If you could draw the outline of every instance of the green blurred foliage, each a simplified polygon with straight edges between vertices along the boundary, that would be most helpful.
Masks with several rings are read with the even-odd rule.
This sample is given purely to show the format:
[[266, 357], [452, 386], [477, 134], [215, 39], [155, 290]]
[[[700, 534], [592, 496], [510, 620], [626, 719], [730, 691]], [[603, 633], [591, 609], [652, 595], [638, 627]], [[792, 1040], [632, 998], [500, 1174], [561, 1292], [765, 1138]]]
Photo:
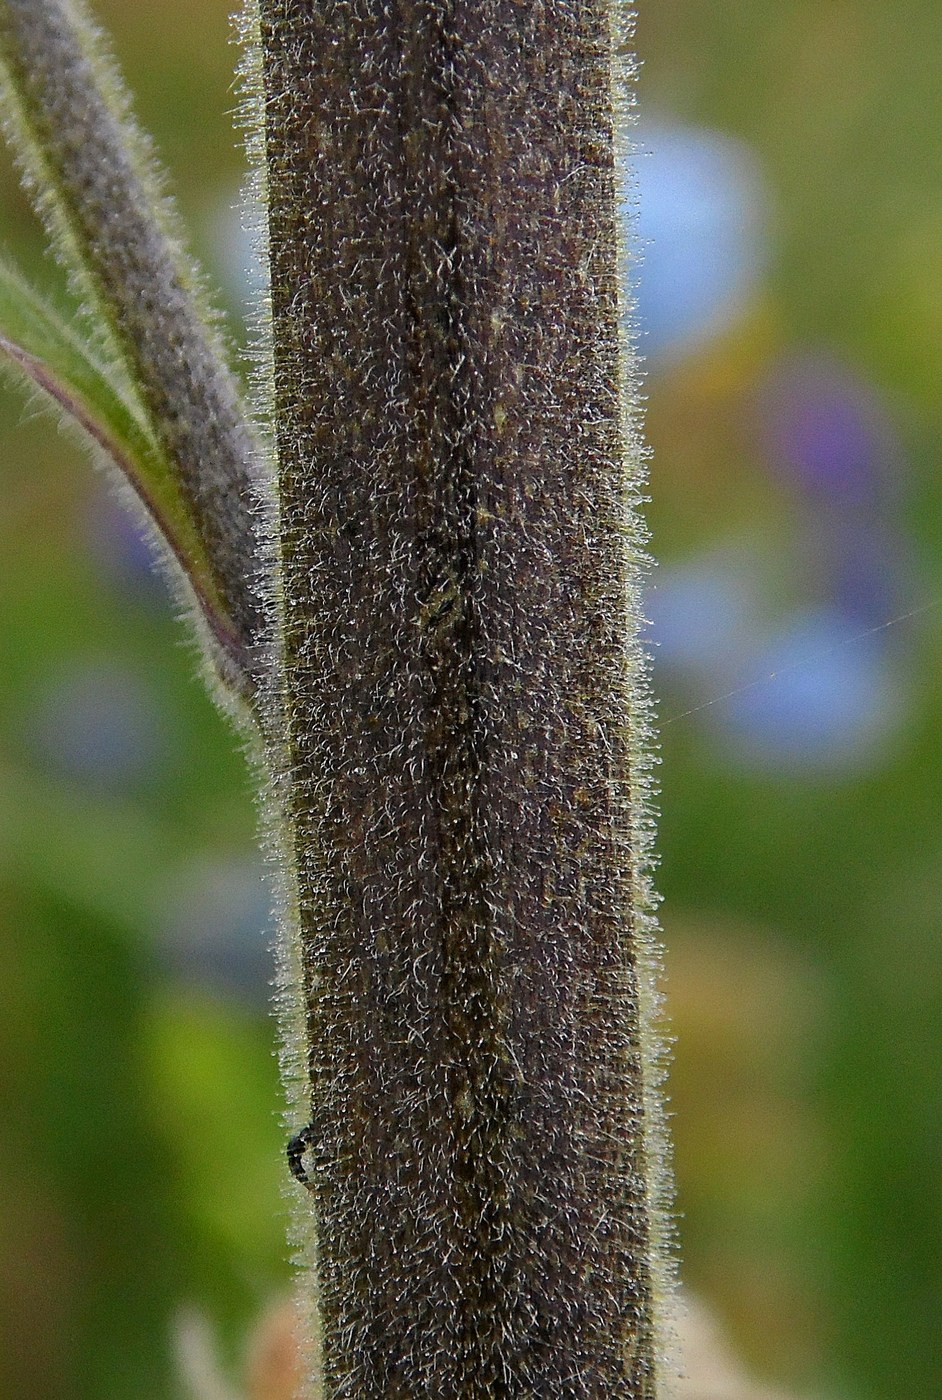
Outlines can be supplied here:
[[[176, 1321], [186, 1307], [205, 1311], [233, 1363], [255, 1318], [287, 1283], [281, 1106], [273, 1027], [263, 1005], [272, 966], [250, 777], [236, 740], [201, 690], [193, 652], [160, 584], [149, 582], [140, 543], [117, 516], [113, 498], [71, 441], [4, 387], [0, 400], [4, 484], [0, 505], [0, 1076], [4, 1109], [0, 1161], [0, 1395], [48, 1400], [156, 1400], [181, 1395], [174, 1355]], [[215, 246], [219, 224], [238, 201], [243, 162], [233, 128], [235, 50], [225, 0], [218, 4], [97, 5], [133, 85], [139, 115], [160, 145], [200, 252], [221, 278]], [[250, 935], [257, 941], [258, 993], [238, 996], [181, 970], [179, 902], [195, 867], [244, 869]], [[38, 280], [60, 282], [44, 257], [42, 238], [4, 157], [1, 171], [3, 240]], [[194, 941], [202, 934], [199, 908], [190, 913]]]
[[[663, 731], [661, 866], [670, 1007], [678, 1040], [673, 1085], [684, 1276], [719, 1308], [755, 1368], [816, 1394], [872, 1400], [931, 1400], [942, 1376], [942, 904], [940, 893], [942, 734], [940, 603], [942, 599], [942, 393], [942, 128], [937, 119], [942, 50], [942, 9], [930, 0], [846, 0], [822, 6], [804, 0], [665, 0], [640, 7], [641, 109], [739, 136], [756, 153], [773, 198], [773, 254], [763, 286], [725, 337], [649, 381], [653, 553], [667, 563], [734, 537], [795, 553], [796, 515], [787, 494], [757, 465], [755, 443], [744, 427], [755, 385], [776, 358], [802, 345], [827, 349], [874, 383], [891, 410], [908, 460], [902, 523], [911, 569], [897, 612], [924, 609], [885, 632], [909, 698], [903, 723], [866, 764], [800, 773], [749, 767], [717, 742], [706, 712], [667, 723]], [[660, 706], [668, 721], [684, 707], [684, 696], [666, 691]]]
[[[108, 511], [100, 482], [67, 439], [5, 391], [0, 398], [3, 486], [0, 499], [0, 935], [0, 1394], [50, 1400], [169, 1400], [180, 1393], [173, 1366], [174, 1319], [192, 1305], [207, 1314], [233, 1364], [253, 1320], [286, 1283], [280, 1095], [265, 996], [266, 895], [256, 872], [251, 781], [235, 740], [200, 690], [182, 630]], [[699, 706], [709, 698], [667, 670], [655, 673], [664, 717], [660, 846], [669, 1005], [677, 1047], [671, 1084], [684, 1278], [718, 1309], [751, 1367], [771, 1380], [842, 1400], [932, 1400], [942, 1374], [942, 894], [940, 615], [931, 607], [887, 630], [906, 706], [894, 733], [855, 765], [789, 767], [751, 761]], [[942, 13], [935, 1], [641, 0], [641, 109], [649, 119], [720, 131], [749, 144], [772, 199], [768, 268], [733, 323], [695, 351], [650, 367], [653, 549], [665, 568], [747, 539], [764, 561], [773, 615], [816, 593], [800, 562], [807, 513], [763, 459], [749, 416], [770, 368], [797, 349], [825, 350], [877, 388], [904, 446], [908, 473], [898, 509], [907, 559], [898, 614], [942, 602], [942, 126], [937, 119]], [[236, 102], [227, 0], [166, 0], [132, 8], [101, 0], [143, 122], [158, 139], [199, 250], [222, 280], [232, 259], [219, 246], [243, 168], [230, 117]], [[53, 279], [31, 214], [3, 160], [2, 236], [35, 275]], [[213, 881], [195, 898], [194, 871], [221, 871], [218, 928]], [[754, 679], [737, 673], [715, 695]], [[95, 714], [96, 676], [108, 694]]]

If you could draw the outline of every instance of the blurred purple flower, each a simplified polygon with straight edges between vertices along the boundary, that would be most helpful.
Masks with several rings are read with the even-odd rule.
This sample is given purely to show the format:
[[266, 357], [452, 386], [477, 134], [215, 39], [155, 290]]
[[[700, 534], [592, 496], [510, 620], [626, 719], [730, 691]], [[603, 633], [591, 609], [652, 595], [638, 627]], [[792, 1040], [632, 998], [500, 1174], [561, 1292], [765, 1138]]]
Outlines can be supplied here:
[[884, 501], [898, 480], [904, 457], [889, 414], [875, 389], [841, 362], [823, 355], [803, 353], [775, 366], [759, 393], [757, 403], [760, 437], [773, 464], [788, 478], [813, 497], [847, 506], [872, 506]]
[[118, 792], [132, 788], [153, 770], [166, 753], [166, 737], [156, 696], [140, 676], [112, 661], [95, 662], [83, 659], [48, 681], [36, 701], [29, 720], [31, 744], [48, 767], [87, 786]]
[[130, 591], [138, 598], [171, 607], [171, 594], [158, 559], [157, 546], [151, 542], [146, 528], [131, 507], [123, 504], [104, 488], [92, 496], [88, 509], [87, 532], [90, 548], [96, 560], [108, 576], [123, 592]]
[[822, 563], [825, 588], [833, 607], [855, 628], [882, 627], [904, 609], [903, 596], [911, 593], [910, 570], [904, 542], [889, 525], [878, 518], [872, 520], [846, 519], [817, 521], [813, 529]]

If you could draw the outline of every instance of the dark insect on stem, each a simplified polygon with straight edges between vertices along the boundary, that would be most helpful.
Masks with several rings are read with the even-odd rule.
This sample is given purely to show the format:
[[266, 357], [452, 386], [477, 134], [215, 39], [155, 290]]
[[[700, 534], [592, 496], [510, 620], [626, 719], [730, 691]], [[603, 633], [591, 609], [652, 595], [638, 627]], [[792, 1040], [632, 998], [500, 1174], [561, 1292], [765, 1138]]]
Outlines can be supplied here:
[[[304, 1157], [314, 1149], [317, 1137], [314, 1125], [309, 1124], [291, 1138], [287, 1145], [286, 1154], [289, 1168], [294, 1178], [309, 1190], [315, 1190], [315, 1184], [304, 1164]], [[316, 1172], [322, 1168], [326, 1160], [321, 1152], [313, 1151], [313, 1167]]]

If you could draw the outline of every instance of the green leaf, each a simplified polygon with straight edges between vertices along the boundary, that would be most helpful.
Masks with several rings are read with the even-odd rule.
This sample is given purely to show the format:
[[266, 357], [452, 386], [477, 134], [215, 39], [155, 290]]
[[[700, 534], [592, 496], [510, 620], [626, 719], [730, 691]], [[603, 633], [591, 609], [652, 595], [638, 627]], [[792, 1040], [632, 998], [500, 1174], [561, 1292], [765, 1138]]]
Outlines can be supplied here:
[[170, 553], [186, 577], [216, 643], [229, 653], [237, 647], [235, 629], [228, 617], [207, 550], [169, 462], [132, 397], [121, 370], [98, 359], [76, 330], [63, 321], [7, 263], [0, 259], [0, 359], [35, 385], [77, 425], [131, 486]]

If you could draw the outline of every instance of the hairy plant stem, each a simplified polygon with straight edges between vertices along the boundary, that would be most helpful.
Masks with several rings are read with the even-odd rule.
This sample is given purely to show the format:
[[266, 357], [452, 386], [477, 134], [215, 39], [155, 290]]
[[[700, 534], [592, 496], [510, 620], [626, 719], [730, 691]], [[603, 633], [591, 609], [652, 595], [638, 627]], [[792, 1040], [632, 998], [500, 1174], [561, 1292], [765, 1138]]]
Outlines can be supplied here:
[[638, 453], [629, 431], [620, 325], [615, 160], [617, 46], [612, 5], [600, 0], [261, 0], [259, 11], [268, 197], [283, 592], [283, 698], [288, 730], [282, 781], [296, 872], [304, 1028], [325, 1395], [356, 1400], [582, 1397], [650, 1400], [658, 1391], [656, 1157], [648, 1051], [649, 953], [638, 871], [642, 836], [636, 785], [637, 669], [627, 634], [637, 545], [631, 503]]
[[169, 464], [213, 569], [213, 584], [223, 606], [215, 609], [194, 584], [196, 599], [207, 626], [204, 637], [225, 681], [250, 701], [265, 664], [269, 642], [262, 573], [267, 484], [263, 479], [260, 454], [195, 271], [184, 253], [175, 215], [164, 195], [151, 149], [129, 116], [127, 101], [102, 39], [87, 15], [83, 0], [0, 0], [0, 86], [8, 135], [48, 227], [82, 295], [88, 298], [92, 322], [110, 358], [123, 366], [129, 392], [136, 397]]

